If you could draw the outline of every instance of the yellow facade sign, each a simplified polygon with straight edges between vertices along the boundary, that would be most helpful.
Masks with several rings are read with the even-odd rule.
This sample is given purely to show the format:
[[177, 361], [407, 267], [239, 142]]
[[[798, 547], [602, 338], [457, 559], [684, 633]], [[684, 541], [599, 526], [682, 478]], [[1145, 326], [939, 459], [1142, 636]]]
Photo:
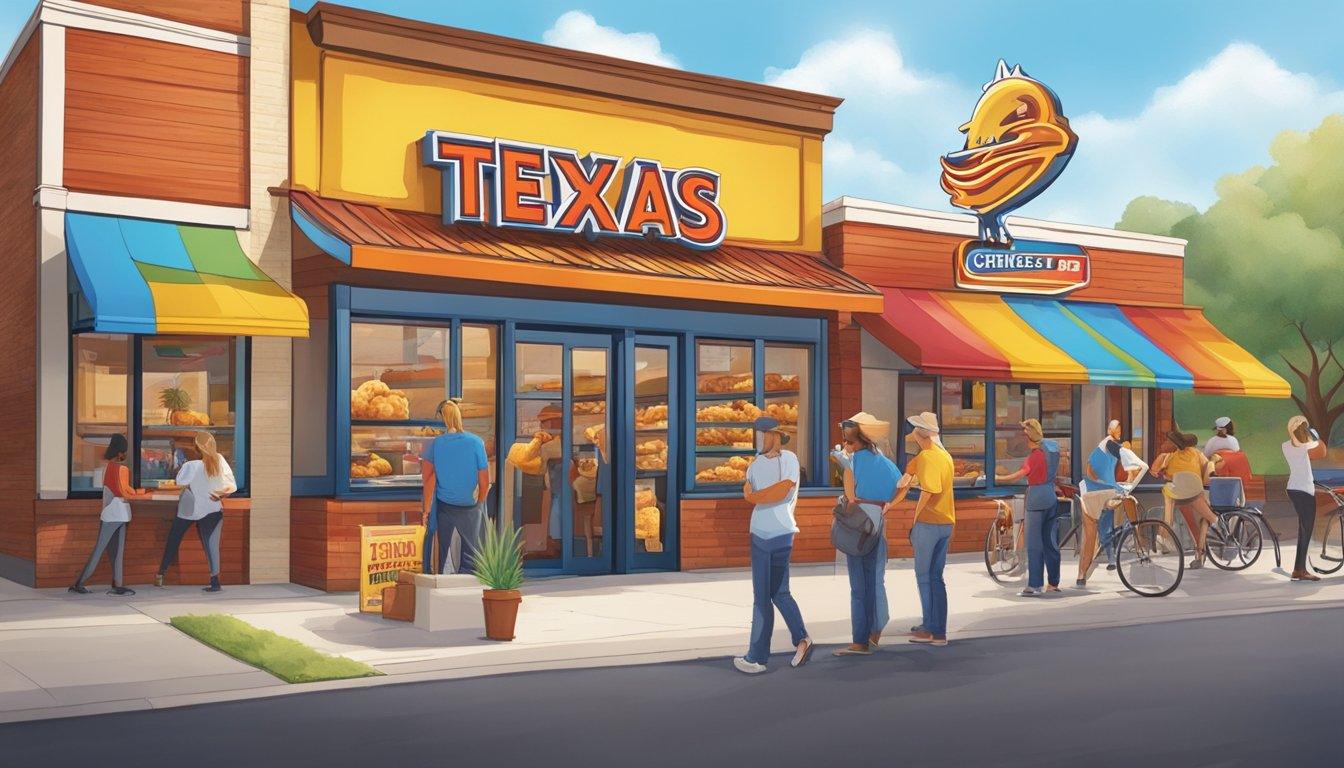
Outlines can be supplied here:
[[381, 612], [383, 589], [396, 583], [398, 573], [404, 569], [419, 573], [423, 562], [422, 545], [426, 528], [419, 525], [393, 526], [361, 526], [360, 547], [360, 582], [359, 595], [361, 612]]
[[431, 129], [572, 148], [580, 152], [652, 159], [672, 168], [712, 168], [723, 176], [719, 201], [728, 223], [727, 243], [820, 251], [821, 138], [741, 120], [682, 112], [669, 108], [562, 90], [318, 51], [300, 26], [293, 38], [293, 184], [322, 196], [441, 215], [441, 185], [438, 171], [422, 163], [419, 140]]

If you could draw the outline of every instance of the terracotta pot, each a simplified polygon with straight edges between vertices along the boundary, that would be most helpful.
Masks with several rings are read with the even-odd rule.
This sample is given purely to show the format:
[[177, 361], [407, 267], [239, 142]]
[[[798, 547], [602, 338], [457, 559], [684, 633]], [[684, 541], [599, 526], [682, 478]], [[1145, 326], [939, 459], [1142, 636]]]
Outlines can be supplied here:
[[488, 639], [506, 641], [511, 641], [515, 637], [514, 633], [517, 615], [521, 601], [521, 593], [517, 590], [484, 590], [483, 595], [486, 635]]

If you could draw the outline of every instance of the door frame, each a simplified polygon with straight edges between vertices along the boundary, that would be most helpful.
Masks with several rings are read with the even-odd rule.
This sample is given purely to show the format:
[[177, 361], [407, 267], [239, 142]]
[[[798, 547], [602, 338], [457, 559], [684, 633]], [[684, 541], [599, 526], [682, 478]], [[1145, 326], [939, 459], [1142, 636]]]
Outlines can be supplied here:
[[[639, 334], [628, 332], [622, 342], [622, 391], [630, 394], [621, 400], [620, 413], [623, 439], [628, 436], [628, 445], [621, 448], [622, 461], [618, 477], [621, 484], [619, 509], [621, 513], [620, 547], [617, 551], [619, 572], [674, 571], [679, 568], [679, 536], [680, 464], [683, 459], [680, 443], [683, 400], [680, 390], [680, 366], [681, 338], [670, 334]], [[634, 494], [637, 471], [634, 460], [635, 428], [635, 376], [636, 350], [639, 346], [666, 349], [668, 357], [668, 465], [666, 470], [664, 551], [660, 553], [637, 553], [634, 534]]]
[[[521, 397], [517, 389], [517, 345], [522, 344], [543, 344], [560, 346], [562, 353], [561, 379], [562, 439], [561, 467], [569, 467], [572, 461], [573, 425], [572, 349], [604, 349], [607, 354], [607, 408], [609, 439], [621, 435], [615, 424], [613, 403], [618, 401], [613, 386], [617, 371], [615, 359], [616, 343], [611, 334], [528, 328], [514, 330], [511, 336], [507, 359], [510, 368], [509, 389], [506, 393], [511, 431], [509, 446], [517, 439], [517, 404], [519, 400], [555, 400], [555, 397]], [[614, 505], [603, 504], [603, 556], [590, 558], [577, 558], [573, 552], [574, 536], [574, 502], [571, 492], [561, 494], [561, 559], [524, 561], [525, 571], [535, 575], [593, 575], [614, 573], [616, 568], [615, 548], [612, 544], [617, 529]], [[608, 497], [616, 497], [615, 489], [608, 489]], [[501, 509], [508, 502], [501, 496]]]

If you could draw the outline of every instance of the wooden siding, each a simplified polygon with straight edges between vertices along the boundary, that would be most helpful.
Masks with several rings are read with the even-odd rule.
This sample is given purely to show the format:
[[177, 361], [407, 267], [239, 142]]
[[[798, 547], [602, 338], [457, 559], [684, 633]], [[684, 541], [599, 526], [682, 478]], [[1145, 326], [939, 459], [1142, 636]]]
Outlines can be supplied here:
[[157, 41], [71, 28], [67, 33], [65, 186], [76, 191], [239, 207], [247, 207], [247, 58]]
[[249, 0], [191, 0], [187, 2], [180, 0], [85, 0], [92, 4], [198, 26], [239, 35], [249, 35]]
[[[72, 584], [82, 569], [96, 541], [99, 528], [100, 501], [96, 499], [45, 500], [36, 502], [37, 542], [37, 588], [60, 587]], [[161, 559], [176, 508], [175, 503], [134, 501], [132, 505], [133, 517], [128, 527], [123, 576], [128, 586], [151, 584]], [[247, 584], [250, 505], [247, 498], [226, 499], [221, 542], [221, 583], [226, 584]], [[165, 575], [165, 584], [209, 584], [209, 569], [198, 537], [193, 528], [182, 540], [178, 561]], [[105, 554], [88, 583], [100, 586], [110, 584], [111, 570]]]
[[[749, 527], [751, 505], [739, 498], [720, 499], [682, 499], [680, 507], [681, 523], [681, 568], [685, 570], [749, 566]], [[792, 562], [832, 562], [838, 555], [830, 543], [829, 534], [835, 497], [828, 496], [800, 498], [794, 514], [800, 531], [796, 534]], [[963, 499], [956, 502], [958, 522], [952, 537], [950, 552], [978, 552], [983, 550], [985, 536], [998, 511], [990, 499]], [[893, 558], [913, 557], [909, 536], [915, 503], [910, 501], [897, 506], [887, 518], [888, 557]]]
[[[823, 248], [830, 261], [855, 277], [875, 287], [906, 288], [955, 291], [954, 263], [956, 247], [966, 238], [955, 235], [852, 222], [844, 222], [824, 228]], [[1183, 258], [1086, 247], [1091, 260], [1092, 275], [1089, 286], [1070, 294], [1068, 299], [1128, 304], [1183, 305]]]
[[0, 326], [5, 332], [5, 343], [0, 346], [0, 391], [5, 392], [0, 404], [0, 433], [8, 436], [0, 445], [0, 500], [0, 553], [30, 561], [35, 559], [33, 501], [36, 495], [36, 428], [37, 215], [31, 198], [37, 184], [38, 138], [38, 83], [40, 36], [34, 35], [24, 47], [0, 86], [0, 182], [0, 231], [4, 238], [4, 280], [0, 284]]
[[826, 434], [822, 437], [829, 445], [836, 432], [836, 424], [862, 410], [862, 379], [861, 330], [853, 323], [844, 328], [840, 319], [833, 316], [828, 323], [828, 376], [830, 389], [828, 407], [829, 418], [825, 424]]

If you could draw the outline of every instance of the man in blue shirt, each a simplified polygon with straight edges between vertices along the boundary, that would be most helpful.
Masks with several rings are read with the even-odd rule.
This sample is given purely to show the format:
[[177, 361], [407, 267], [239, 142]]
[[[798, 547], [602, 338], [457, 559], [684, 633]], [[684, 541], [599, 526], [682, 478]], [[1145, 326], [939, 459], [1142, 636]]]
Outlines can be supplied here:
[[459, 407], [455, 401], [447, 400], [440, 404], [438, 413], [444, 421], [446, 432], [433, 440], [421, 458], [423, 493], [423, 522], [428, 526], [430, 513], [434, 512], [439, 546], [438, 571], [442, 572], [448, 555], [454, 530], [460, 536], [462, 544], [461, 573], [472, 573], [475, 553], [486, 522], [483, 506], [489, 489], [489, 465], [482, 438], [464, 431]]

